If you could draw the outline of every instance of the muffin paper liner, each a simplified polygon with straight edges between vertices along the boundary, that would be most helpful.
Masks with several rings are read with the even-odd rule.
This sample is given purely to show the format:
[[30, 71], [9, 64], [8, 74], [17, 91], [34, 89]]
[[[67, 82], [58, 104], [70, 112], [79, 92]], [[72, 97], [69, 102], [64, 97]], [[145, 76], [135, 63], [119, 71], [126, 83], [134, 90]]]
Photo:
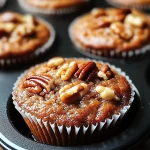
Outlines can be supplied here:
[[56, 34], [55, 30], [51, 24], [44, 20], [40, 18], [36, 17], [39, 21], [45, 24], [48, 28], [50, 32], [50, 36], [48, 40], [45, 44], [28, 54], [23, 55], [14, 57], [4, 58], [0, 58], [0, 67], [12, 66], [13, 65], [19, 64], [25, 62], [29, 62], [29, 60], [32, 60], [37, 57], [41, 54], [45, 53], [46, 51], [50, 49], [54, 42]]
[[147, 44], [141, 48], [135, 49], [136, 50], [122, 51], [118, 51], [114, 49], [110, 50], [106, 50], [86, 48], [81, 44], [76, 39], [73, 34], [73, 27], [76, 23], [82, 16], [81, 16], [77, 18], [70, 24], [70, 25], [68, 29], [69, 36], [72, 42], [75, 46], [77, 51], [89, 57], [94, 58], [100, 58], [100, 56], [104, 58], [119, 58], [121, 59], [137, 57], [143, 55], [147, 52], [150, 51], [150, 43], [148, 44]]
[[[82, 9], [82, 5], [80, 6], [73, 6], [64, 8], [54, 9], [43, 9], [37, 8], [33, 6], [32, 6], [29, 4], [24, 1], [26, 0], [18, 0], [19, 5], [25, 9], [25, 10], [35, 13], [47, 14], [52, 15], [58, 15], [71, 13], [76, 11], [80, 9], [81, 7]], [[86, 4], [89, 0], [86, 0], [85, 3]]]
[[[121, 69], [107, 63], [104, 63], [103, 62], [99, 61], [92, 60], [92, 61], [99, 62], [103, 63], [104, 64], [107, 64], [114, 70], [118, 73], [126, 77], [127, 80], [131, 87], [131, 97], [128, 105], [123, 107], [118, 114], [114, 114], [111, 118], [106, 118], [102, 123], [102, 121], [98, 123], [85, 126], [83, 125], [79, 127], [75, 126], [69, 126], [61, 125], [61, 126], [56, 123], [52, 123], [48, 121], [44, 122], [41, 118], [36, 118], [36, 117], [20, 108], [15, 100], [16, 99], [15, 94], [14, 96], [12, 92], [13, 98], [13, 102], [15, 106], [15, 107], [21, 115], [30, 129], [32, 134], [33, 134], [35, 140], [46, 144], [61, 146], [75, 145], [79, 145], [78, 144], [77, 140], [82, 141], [82, 138], [86, 137], [90, 137], [96, 133], [97, 134], [101, 133], [102, 131], [106, 132], [108, 128], [115, 126], [115, 124], [119, 123], [128, 111], [130, 109], [131, 105], [134, 100], [135, 91], [137, 90], [130, 79], [129, 78]], [[15, 84], [14, 85], [13, 90], [16, 88], [20, 80], [27, 72], [26, 70], [24, 73], [19, 76]], [[84, 59], [82, 60], [87, 60], [91, 61], [91, 60], [92, 59]], [[80, 59], [82, 59], [83, 58], [78, 58]], [[76, 59], [78, 59], [77, 58], [73, 58]]]
[[127, 8], [134, 9], [132, 8], [136, 9], [143, 10], [145, 11], [150, 10], [150, 3], [149, 5], [145, 4], [146, 5], [137, 4], [133, 4], [125, 5], [115, 2], [114, 2], [110, 0], [106, 0], [108, 4], [109, 4], [115, 7], [122, 8]]

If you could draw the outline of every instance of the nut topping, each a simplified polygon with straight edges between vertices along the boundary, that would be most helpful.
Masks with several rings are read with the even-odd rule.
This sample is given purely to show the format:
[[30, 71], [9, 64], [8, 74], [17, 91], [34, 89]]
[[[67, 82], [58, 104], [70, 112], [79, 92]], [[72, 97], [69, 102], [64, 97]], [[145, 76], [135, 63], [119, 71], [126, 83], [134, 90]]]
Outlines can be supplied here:
[[91, 12], [94, 17], [98, 17], [102, 16], [106, 14], [105, 10], [103, 9], [94, 8], [94, 10], [93, 8]]
[[84, 83], [80, 83], [77, 82], [73, 83], [67, 85], [62, 88], [61, 88], [59, 92], [61, 101], [64, 103], [70, 104], [75, 103], [81, 100], [81, 99], [89, 90], [88, 85]]
[[116, 34], [117, 34], [122, 38], [126, 40], [130, 40], [133, 36], [133, 31], [131, 27], [123, 24], [124, 23], [118, 22], [114, 22], [116, 23], [112, 23], [110, 27], [112, 31]]
[[97, 73], [98, 77], [103, 78], [101, 79], [108, 80], [109, 79], [114, 75], [109, 66], [105, 64], [103, 64], [99, 72]]
[[76, 77], [80, 80], [87, 81], [88, 80], [89, 82], [89, 79], [93, 78], [93, 74], [94, 76], [97, 69], [96, 64], [93, 62], [89, 62], [85, 64], [80, 68], [79, 69], [75, 74], [75, 78]]
[[43, 96], [49, 92], [54, 86], [53, 84], [54, 82], [54, 78], [53, 80], [51, 76], [41, 75], [34, 75], [36, 76], [31, 76], [27, 77], [23, 85], [24, 89], [25, 87], [27, 91], [28, 91], [29, 95], [38, 94], [42, 96]]
[[78, 67], [76, 62], [74, 61], [70, 63], [71, 64], [66, 63], [59, 69], [56, 75], [57, 77], [61, 77], [62, 80], [69, 80], [75, 72], [76, 71]]
[[27, 36], [33, 34], [35, 32], [34, 27], [33, 25], [27, 24], [21, 24], [23, 25], [18, 25], [14, 32], [14, 34], [22, 36]]
[[17, 26], [13, 23], [0, 23], [0, 33], [11, 33], [15, 28]]
[[139, 15], [138, 16], [130, 14], [128, 15], [127, 15], [124, 22], [127, 24], [130, 24], [136, 27], [138, 27], [142, 28], [146, 22], [145, 23], [145, 18]]
[[101, 98], [108, 101], [113, 100], [119, 101], [119, 98], [115, 95], [114, 91], [110, 88], [102, 86], [98, 86], [97, 85], [96, 90], [100, 95]]
[[61, 65], [65, 62], [64, 58], [60, 57], [56, 57], [54, 58], [49, 60], [47, 65], [50, 67], [59, 67], [57, 66]]

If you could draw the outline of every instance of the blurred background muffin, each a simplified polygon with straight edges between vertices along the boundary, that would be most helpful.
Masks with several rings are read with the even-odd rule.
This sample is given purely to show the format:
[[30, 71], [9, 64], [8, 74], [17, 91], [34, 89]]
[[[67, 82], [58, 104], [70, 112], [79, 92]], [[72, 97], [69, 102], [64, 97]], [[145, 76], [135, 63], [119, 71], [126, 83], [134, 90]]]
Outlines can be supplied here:
[[14, 64], [21, 62], [25, 60], [29, 61], [29, 58], [34, 57], [42, 53], [50, 47], [54, 39], [54, 31], [51, 25], [50, 25], [44, 21], [37, 18], [29, 14], [25, 15], [13, 12], [4, 12], [0, 14], [0, 65], [2, 66]]
[[69, 13], [75, 11], [83, 6], [85, 6], [89, 0], [41, 0], [43, 1], [35, 0], [34, 1], [28, 0], [18, 0], [18, 1], [21, 6], [27, 10], [34, 12], [48, 14], [64, 14]]
[[118, 7], [122, 7], [135, 8], [145, 10], [150, 10], [150, 0], [107, 0], [107, 2], [113, 5]]
[[91, 53], [92, 54], [96, 56], [101, 56], [113, 58], [123, 58], [136, 56], [140, 54], [142, 54], [149, 50], [149, 46], [150, 42], [149, 40], [150, 36], [150, 21], [149, 17], [145, 14], [139, 11], [130, 9], [116, 8], [96, 8], [94, 9], [93, 9], [88, 13], [80, 17], [79, 17], [72, 22], [69, 28], [69, 34], [72, 41], [78, 49], [78, 51], [83, 52], [89, 53], [89, 57]]

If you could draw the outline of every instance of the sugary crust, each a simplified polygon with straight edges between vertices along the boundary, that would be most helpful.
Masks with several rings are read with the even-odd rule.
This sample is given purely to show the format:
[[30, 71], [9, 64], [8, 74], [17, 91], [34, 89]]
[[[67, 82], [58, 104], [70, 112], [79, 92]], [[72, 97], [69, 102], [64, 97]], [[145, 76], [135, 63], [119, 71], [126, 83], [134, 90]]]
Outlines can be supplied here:
[[35, 7], [42, 9], [60, 9], [70, 7], [84, 4], [87, 0], [41, 0], [43, 1], [37, 0], [32, 1], [30, 0], [25, 0], [27, 3]]
[[77, 19], [72, 25], [71, 28], [72, 37], [73, 37], [75, 43], [84, 49], [103, 50], [107, 50], [126, 51], [135, 50], [144, 46], [149, 43], [150, 31], [150, 21], [148, 17], [144, 14], [136, 10], [122, 9], [99, 9], [97, 8], [86, 14]]
[[[78, 73], [74, 72], [71, 77], [67, 80], [62, 80], [62, 78], [58, 76], [58, 71], [63, 65], [67, 63], [76, 62], [78, 69], [82, 68], [86, 63], [93, 64], [89, 61], [84, 59], [66, 59], [63, 63], [57, 67], [52, 67], [47, 63], [41, 64], [33, 67], [24, 74], [17, 82], [14, 87], [13, 94], [13, 99], [21, 109], [25, 111], [38, 118], [42, 118], [43, 121], [48, 121], [52, 123], [57, 123], [58, 125], [77, 126], [92, 124], [103, 121], [107, 118], [111, 118], [113, 114], [118, 114], [121, 109], [125, 106], [129, 104], [129, 101], [131, 97], [131, 87], [126, 78], [119, 74], [114, 70], [109, 70], [107, 66], [101, 63], [96, 62], [97, 72], [100, 70], [104, 72], [108, 71], [106, 74], [108, 78], [106, 81], [96, 75], [94, 78], [89, 81], [84, 81], [79, 79], [76, 75], [81, 71], [79, 69]], [[28, 81], [32, 76], [32, 81], [35, 81], [35, 75], [41, 75], [39, 79], [46, 84], [45, 76], [47, 77], [51, 76], [54, 80], [53, 87], [51, 83], [51, 90], [43, 96], [36, 93], [42, 91], [37, 91], [37, 86], [35, 93], [30, 94], [27, 92], [34, 92], [24, 87], [24, 84], [28, 82]], [[76, 88], [79, 93], [73, 95], [76, 97], [71, 97], [68, 99], [66, 99], [70, 91]], [[103, 91], [100, 96], [99, 93], [101, 87]], [[108, 96], [113, 96], [112, 100], [108, 99]], [[85, 72], [89, 75], [89, 70]], [[113, 73], [113, 76], [110, 76], [110, 73]], [[80, 95], [80, 97], [77, 101], [77, 99]], [[67, 103], [70, 101], [72, 103]]]
[[17, 13], [11, 12], [5, 12], [0, 14], [0, 58], [7, 58], [12, 57], [23, 56], [30, 53], [34, 51], [38, 48], [45, 44], [49, 39], [51, 34], [46, 24], [45, 24], [38, 19], [30, 15], [22, 15]]
[[150, 1], [148, 0], [127, 0], [125, 1], [121, 0], [110, 0], [110, 1], [121, 4], [126, 5], [140, 5], [138, 6], [143, 5], [150, 5]]

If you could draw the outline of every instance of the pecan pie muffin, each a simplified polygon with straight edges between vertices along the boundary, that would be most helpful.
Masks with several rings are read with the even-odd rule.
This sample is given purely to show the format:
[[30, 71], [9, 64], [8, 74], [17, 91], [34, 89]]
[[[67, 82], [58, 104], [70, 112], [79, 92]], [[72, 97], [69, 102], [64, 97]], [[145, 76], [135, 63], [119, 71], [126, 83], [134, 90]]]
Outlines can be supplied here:
[[108, 57], [128, 57], [142, 53], [149, 49], [149, 45], [150, 41], [149, 42], [150, 34], [150, 18], [141, 12], [136, 10], [125, 9], [107, 8], [108, 9], [95, 8], [90, 12], [78, 18], [70, 25], [69, 32], [71, 39], [76, 46], [82, 50], [86, 52], [94, 53], [96, 55], [100, 55]]
[[37, 0], [32, 1], [30, 0], [18, 0], [19, 4], [24, 8], [31, 11], [36, 12], [50, 14], [59, 14], [68, 13], [74, 11], [78, 8], [79, 8], [84, 5], [88, 3], [87, 2], [90, 0], [41, 0], [43, 1]]
[[[13, 91], [13, 101], [16, 108], [22, 116], [30, 129], [36, 140], [45, 143], [53, 145], [70, 145], [77, 144], [81, 140], [79, 137], [83, 136], [84, 138], [89, 137], [95, 132], [100, 134], [100, 130], [105, 126], [109, 127], [111, 123], [115, 124], [119, 118], [120, 120], [128, 110], [134, 98], [134, 93], [131, 81], [129, 79], [123, 72], [113, 66], [110, 66], [101, 62], [97, 62], [90, 60], [71, 58], [67, 59], [60, 57], [52, 58], [47, 62], [33, 67], [20, 76], [14, 86]], [[87, 133], [91, 130], [90, 134]]]
[[145, 9], [150, 9], [150, 0], [125, 0], [127, 1], [119, 0], [107, 0], [107, 2], [113, 5], [121, 7], [121, 6], [124, 7], [132, 8]]
[[4, 65], [8, 63], [11, 64], [11, 63], [15, 63], [21, 60], [25, 59], [29, 59], [29, 57], [34, 56], [44, 51], [49, 48], [52, 43], [54, 39], [54, 32], [52, 27], [48, 24], [42, 20], [35, 17], [31, 15], [23, 15], [18, 13], [12, 12], [4, 12], [0, 14], [0, 65]]

